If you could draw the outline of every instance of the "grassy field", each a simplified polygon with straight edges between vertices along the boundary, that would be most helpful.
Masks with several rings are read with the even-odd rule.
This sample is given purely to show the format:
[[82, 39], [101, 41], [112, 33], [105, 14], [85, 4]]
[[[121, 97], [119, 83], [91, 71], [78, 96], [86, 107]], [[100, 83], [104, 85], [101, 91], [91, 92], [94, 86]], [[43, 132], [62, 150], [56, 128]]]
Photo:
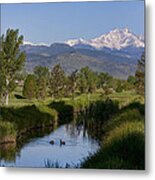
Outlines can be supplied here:
[[64, 98], [53, 100], [50, 98], [46, 98], [45, 100], [41, 101], [35, 99], [31, 101], [23, 98], [21, 88], [18, 87], [10, 96], [10, 103], [8, 107], [1, 107], [0, 126], [1, 130], [0, 137], [1, 141], [16, 141], [16, 138], [21, 134], [27, 132], [27, 130], [31, 130], [51, 125], [51, 126], [58, 125], [72, 121], [75, 117], [75, 113], [81, 113], [80, 119], [86, 119], [87, 127], [91, 129], [90, 131], [96, 131], [91, 134], [95, 134], [98, 130], [100, 133], [100, 138], [101, 148], [95, 155], [88, 157], [82, 165], [82, 168], [93, 168], [116, 169], [144, 169], [144, 153], [145, 155], [144, 146], [144, 99], [140, 96], [132, 92], [114, 93], [106, 96], [101, 94], [100, 92], [93, 94], [84, 94], [76, 96], [74, 100], [70, 98]]
[[[55, 101], [64, 101], [69, 104], [71, 104], [78, 108], [80, 106], [84, 104], [85, 106], [88, 102], [89, 101], [94, 101], [102, 99], [106, 99], [108, 97], [113, 100], [115, 100], [119, 101], [120, 106], [124, 106], [130, 103], [130, 102], [137, 101], [142, 101], [140, 102], [144, 103], [144, 101], [142, 97], [131, 91], [127, 91], [119, 93], [114, 93], [107, 95], [102, 95], [101, 92], [96, 92], [98, 93], [87, 95], [89, 94], [83, 94], [75, 97], [75, 99], [73, 100], [70, 98], [62, 98]], [[14, 92], [10, 95], [10, 101], [9, 106], [18, 107], [29, 105], [38, 104], [42, 104], [47, 105], [51, 103], [52, 101], [52, 99], [51, 98], [47, 98], [44, 100], [39, 100], [35, 99], [30, 101], [30, 100], [22, 98], [22, 87], [17, 87]]]

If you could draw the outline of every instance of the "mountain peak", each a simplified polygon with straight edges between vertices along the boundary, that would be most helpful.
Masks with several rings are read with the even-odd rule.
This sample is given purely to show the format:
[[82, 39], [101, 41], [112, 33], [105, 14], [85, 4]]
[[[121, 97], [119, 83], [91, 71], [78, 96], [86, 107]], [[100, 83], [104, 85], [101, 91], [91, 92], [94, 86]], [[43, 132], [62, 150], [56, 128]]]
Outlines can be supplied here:
[[128, 33], [129, 31], [129, 29], [128, 28], [118, 29], [120, 28], [115, 28], [113, 29], [109, 32], [106, 34], [113, 33]]
[[87, 42], [87, 41], [81, 38], [79, 39], [71, 39], [66, 41], [66, 45], [67, 44], [71, 46], [77, 45], [80, 44], [86, 44]]
[[23, 45], [36, 46], [50, 46], [48, 44], [42, 43], [33, 43], [28, 41], [24, 41], [23, 44]]
[[137, 48], [144, 47], [144, 42], [142, 36], [138, 36], [133, 33], [127, 28], [119, 29], [120, 28], [116, 28], [105, 34], [104, 34], [96, 38], [88, 40], [81, 39], [69, 40], [66, 43], [70, 45], [71, 46], [76, 46], [81, 44], [82, 45], [89, 45], [97, 49], [101, 49], [106, 47], [107, 48], [121, 50], [119, 49], [125, 48], [130, 46], [137, 47]]

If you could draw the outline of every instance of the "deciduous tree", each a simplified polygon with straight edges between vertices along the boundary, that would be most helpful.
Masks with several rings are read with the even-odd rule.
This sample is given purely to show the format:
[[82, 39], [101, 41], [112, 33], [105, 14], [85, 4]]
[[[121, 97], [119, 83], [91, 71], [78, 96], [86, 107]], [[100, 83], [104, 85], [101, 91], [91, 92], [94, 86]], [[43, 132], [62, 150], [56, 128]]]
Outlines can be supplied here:
[[79, 89], [81, 93], [90, 93], [95, 92], [97, 83], [97, 74], [91, 70], [90, 71], [89, 67], [83, 67], [78, 74], [78, 78], [77, 80]]
[[2, 35], [0, 42], [1, 45], [0, 50], [0, 73], [2, 78], [3, 76], [3, 82], [1, 85], [4, 87], [0, 89], [2, 90], [3, 89], [2, 95], [5, 100], [5, 104], [8, 105], [9, 103], [9, 94], [13, 91], [16, 86], [15, 85], [15, 80], [17, 73], [21, 70], [24, 65], [25, 59], [25, 53], [20, 51], [20, 46], [23, 42], [23, 36], [19, 36], [19, 32], [18, 30], [8, 29], [6, 33], [6, 35]]
[[23, 97], [24, 95], [27, 99], [31, 100], [35, 98], [36, 98], [37, 89], [35, 76], [31, 74], [29, 74], [26, 79], [24, 84], [23, 91]]
[[47, 67], [37, 66], [34, 68], [34, 74], [36, 77], [37, 93], [37, 98], [40, 99], [45, 99], [45, 98], [47, 94], [47, 90], [49, 79], [49, 69]]

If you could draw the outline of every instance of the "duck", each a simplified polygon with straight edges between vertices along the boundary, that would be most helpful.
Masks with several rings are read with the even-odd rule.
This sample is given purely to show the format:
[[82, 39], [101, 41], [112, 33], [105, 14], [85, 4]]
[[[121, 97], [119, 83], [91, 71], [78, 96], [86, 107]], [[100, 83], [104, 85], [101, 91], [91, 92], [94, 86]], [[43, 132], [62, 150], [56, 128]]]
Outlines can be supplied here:
[[49, 143], [53, 145], [55, 143], [54, 140], [51, 140]]
[[61, 138], [60, 141], [60, 145], [65, 145], [66, 144], [65, 141], [64, 142]]

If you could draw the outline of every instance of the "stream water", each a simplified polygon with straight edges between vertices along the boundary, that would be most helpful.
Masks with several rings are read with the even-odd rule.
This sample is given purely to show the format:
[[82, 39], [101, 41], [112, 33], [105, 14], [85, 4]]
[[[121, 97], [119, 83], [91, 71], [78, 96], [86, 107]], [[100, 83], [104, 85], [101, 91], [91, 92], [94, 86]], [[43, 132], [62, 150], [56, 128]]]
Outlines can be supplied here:
[[[71, 167], [79, 166], [82, 161], [91, 154], [95, 153], [99, 148], [99, 143], [88, 135], [87, 130], [86, 132], [81, 124], [81, 126], [77, 126], [72, 124], [67, 124], [61, 126], [53, 131], [51, 131], [47, 136], [47, 134], [42, 137], [36, 137], [30, 138], [28, 142], [26, 142], [20, 149], [14, 151], [12, 147], [12, 152], [8, 153], [7, 151], [7, 155], [9, 156], [10, 153], [10, 157], [6, 157], [3, 154], [3, 149], [0, 150], [0, 159], [1, 166], [5, 166], [28, 167], [45, 167], [48, 161], [51, 164], [58, 164], [62, 167], [66, 167], [66, 163], [67, 164]], [[64, 142], [65, 140], [65, 145], [60, 145], [60, 140], [61, 138]], [[49, 143], [52, 139], [55, 143], [53, 145]], [[12, 154], [14, 154], [14, 158], [10, 158]], [[4, 151], [6, 151], [6, 148], [4, 148]]]

